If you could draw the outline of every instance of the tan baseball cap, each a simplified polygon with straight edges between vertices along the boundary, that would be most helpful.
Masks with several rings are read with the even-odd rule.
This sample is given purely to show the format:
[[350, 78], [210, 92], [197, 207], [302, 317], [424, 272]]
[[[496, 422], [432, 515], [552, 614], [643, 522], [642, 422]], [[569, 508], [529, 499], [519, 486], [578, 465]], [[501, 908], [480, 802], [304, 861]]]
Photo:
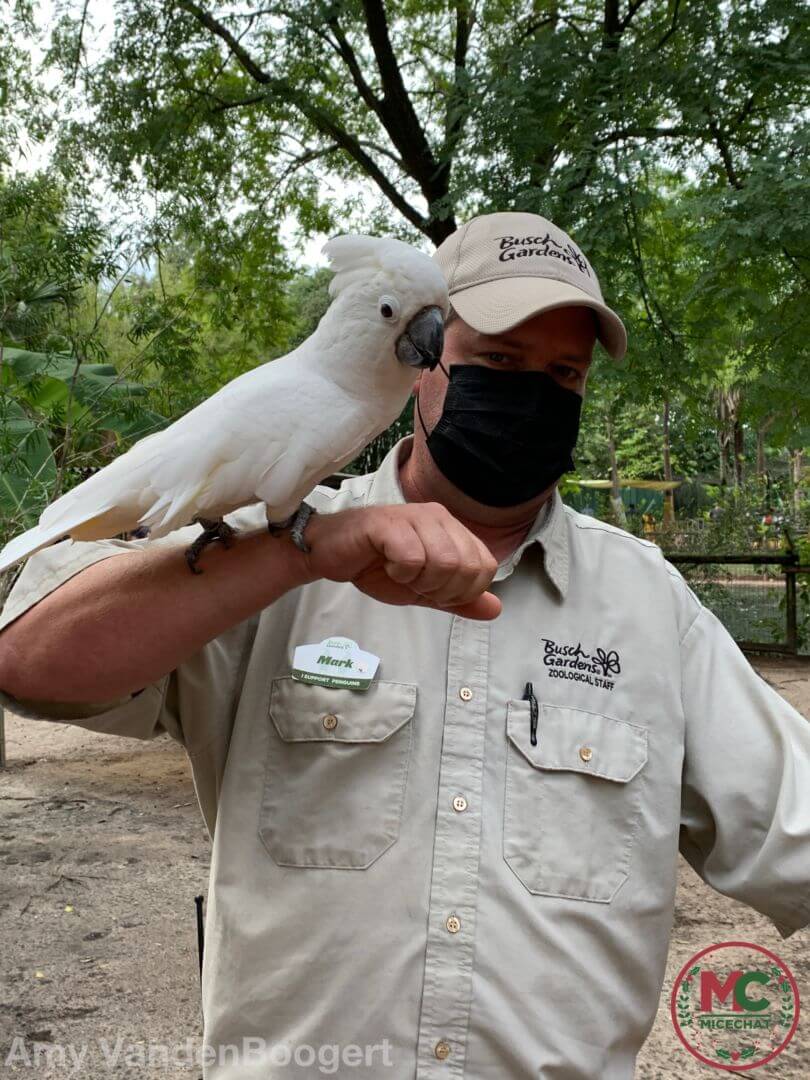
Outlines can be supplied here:
[[465, 322], [481, 333], [496, 334], [511, 329], [519, 323], [546, 310], [573, 305], [587, 306], [595, 312], [599, 323], [598, 338], [612, 359], [621, 360], [627, 349], [626, 329], [620, 319], [604, 302], [597, 276], [584, 254], [564, 231], [542, 216], [523, 212], [498, 212], [474, 217], [442, 242], [434, 254], [447, 280], [451, 304]]

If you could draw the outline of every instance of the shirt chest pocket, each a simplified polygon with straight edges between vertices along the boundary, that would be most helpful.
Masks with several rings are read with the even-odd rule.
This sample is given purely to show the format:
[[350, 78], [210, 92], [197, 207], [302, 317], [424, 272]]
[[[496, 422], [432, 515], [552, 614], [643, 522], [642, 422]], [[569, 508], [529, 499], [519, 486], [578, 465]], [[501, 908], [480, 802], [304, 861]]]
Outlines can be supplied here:
[[360, 869], [368, 867], [398, 839], [410, 756], [416, 685], [375, 680], [365, 692], [306, 684], [287, 677], [273, 680], [270, 694], [267, 758], [259, 827], [260, 838], [273, 859], [282, 866]]
[[507, 750], [504, 815], [504, 859], [529, 891], [536, 894], [609, 903], [629, 875], [631, 856], [640, 821], [642, 788], [647, 760], [647, 731], [642, 727], [605, 715], [540, 702], [536, 745], [531, 745], [529, 702], [511, 701], [507, 704]]

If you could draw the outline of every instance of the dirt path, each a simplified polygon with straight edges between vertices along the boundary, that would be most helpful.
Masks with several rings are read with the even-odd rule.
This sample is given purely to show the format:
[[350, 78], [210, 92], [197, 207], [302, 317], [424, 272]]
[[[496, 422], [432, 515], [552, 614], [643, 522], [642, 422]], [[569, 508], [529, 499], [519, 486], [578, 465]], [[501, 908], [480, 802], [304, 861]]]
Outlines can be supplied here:
[[[698, 951], [716, 942], [744, 939], [776, 952], [791, 969], [798, 982], [800, 997], [806, 1008], [794, 1038], [783, 1054], [749, 1074], [767, 1080], [808, 1080], [810, 1072], [810, 929], [804, 929], [785, 941], [768, 920], [744, 905], [718, 894], [704, 883], [685, 861], [681, 859], [677, 900], [666, 975], [662, 990], [656, 1022], [637, 1060], [636, 1080], [692, 1080], [723, 1076], [722, 1072], [702, 1064], [690, 1055], [675, 1036], [669, 1012], [669, 1002], [674, 980], [686, 961]], [[758, 657], [750, 657], [758, 671], [810, 721], [810, 659], [796, 661]]]
[[[199, 815], [184, 753], [167, 737], [147, 743], [88, 733], [76, 727], [28, 722], [6, 716], [9, 768], [0, 776], [0, 1075], [28, 1080], [65, 1080], [69, 1077], [164, 1080], [198, 1077], [201, 1071], [184, 1063], [196, 1053], [185, 1040], [199, 1041], [201, 1031], [197, 966], [194, 895], [206, 892], [210, 845]], [[669, 962], [656, 1023], [637, 1061], [636, 1080], [680, 1080], [719, 1075], [691, 1057], [675, 1038], [668, 1012], [672, 980], [687, 958], [711, 943], [743, 937], [776, 951], [793, 970], [808, 1010], [788, 1051], [756, 1073], [764, 1077], [797, 1080], [810, 1077], [810, 929], [784, 941], [766, 919], [709, 889], [683, 862]], [[754, 658], [758, 670], [810, 720], [810, 663]], [[175, 1063], [144, 1066], [139, 1058], [147, 1044], [166, 1044]], [[64, 1062], [53, 1052], [32, 1069], [21, 1054], [33, 1055], [36, 1043], [64, 1045]], [[91, 1046], [84, 1064], [76, 1070], [70, 1049]], [[19, 1061], [2, 1065], [16, 1048]]]

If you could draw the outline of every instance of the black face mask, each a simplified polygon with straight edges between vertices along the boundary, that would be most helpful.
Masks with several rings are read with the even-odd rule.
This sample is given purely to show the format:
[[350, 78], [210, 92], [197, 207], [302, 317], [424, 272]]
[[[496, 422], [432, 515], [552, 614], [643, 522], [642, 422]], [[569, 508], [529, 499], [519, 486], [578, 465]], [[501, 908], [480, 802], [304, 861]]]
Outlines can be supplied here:
[[419, 418], [425, 431], [427, 448], [440, 471], [460, 490], [483, 505], [502, 507], [516, 505], [536, 497], [575, 465], [570, 454], [577, 442], [582, 398], [541, 371], [502, 372], [482, 365], [452, 365], [443, 410], [433, 430], [428, 434], [419, 410]]

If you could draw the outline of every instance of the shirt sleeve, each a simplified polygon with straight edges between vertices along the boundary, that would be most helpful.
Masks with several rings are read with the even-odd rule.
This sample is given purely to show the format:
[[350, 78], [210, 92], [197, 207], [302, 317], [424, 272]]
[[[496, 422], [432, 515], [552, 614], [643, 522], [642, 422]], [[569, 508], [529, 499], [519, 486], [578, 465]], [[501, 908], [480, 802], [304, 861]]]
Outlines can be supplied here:
[[[236, 701], [241, 688], [240, 671], [255, 630], [255, 618], [236, 625], [212, 640], [175, 670], [130, 695], [106, 702], [67, 702], [18, 699], [0, 690], [0, 705], [19, 716], [33, 720], [66, 722], [92, 731], [150, 740], [166, 732], [192, 754], [217, 739], [227, 741]], [[43, 549], [28, 558], [0, 613], [0, 631], [69, 579], [95, 563], [111, 557], [122, 557], [146, 546], [175, 546], [185, 549], [199, 532], [199, 526], [191, 525], [154, 540], [106, 540], [90, 542], [63, 541]], [[148, 619], [138, 616], [132, 623], [132, 636], [148, 632]]]
[[810, 922], [810, 723], [755, 671], [718, 618], [698, 601], [681, 577], [679, 585], [682, 619], [689, 622], [680, 638], [682, 698], [685, 721], [685, 750], [682, 782], [680, 851], [700, 876], [716, 890], [742, 902], [768, 917], [784, 939]]
[[[18, 699], [0, 689], [0, 705], [19, 716], [30, 719], [71, 723], [92, 730], [150, 740], [166, 731], [181, 743], [183, 738], [178, 716], [171, 708], [167, 699], [173, 672], [158, 681], [130, 695], [106, 702], [65, 702]], [[0, 616], [0, 632], [61, 585], [86, 568], [107, 558], [125, 555], [144, 547], [145, 540], [111, 540], [92, 542], [63, 541], [40, 550], [28, 559], [8, 596]]]

